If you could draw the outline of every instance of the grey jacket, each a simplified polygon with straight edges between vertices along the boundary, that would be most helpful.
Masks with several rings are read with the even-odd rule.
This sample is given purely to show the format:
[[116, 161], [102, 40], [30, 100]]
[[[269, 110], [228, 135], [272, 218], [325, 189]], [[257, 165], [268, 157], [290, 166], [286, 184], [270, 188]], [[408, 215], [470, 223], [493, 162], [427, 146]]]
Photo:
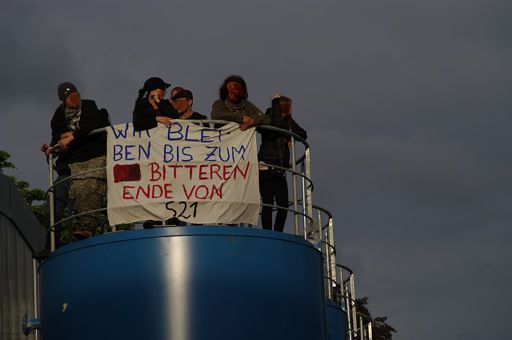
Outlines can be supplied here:
[[265, 116], [255, 105], [248, 101], [246, 101], [245, 109], [241, 110], [236, 110], [232, 111], [228, 108], [223, 100], [217, 99], [212, 105], [211, 118], [215, 120], [222, 120], [231, 121], [239, 123], [243, 123], [243, 116], [247, 115], [254, 119], [257, 125], [261, 125], [265, 124], [267, 125], [271, 123], [271, 117]]

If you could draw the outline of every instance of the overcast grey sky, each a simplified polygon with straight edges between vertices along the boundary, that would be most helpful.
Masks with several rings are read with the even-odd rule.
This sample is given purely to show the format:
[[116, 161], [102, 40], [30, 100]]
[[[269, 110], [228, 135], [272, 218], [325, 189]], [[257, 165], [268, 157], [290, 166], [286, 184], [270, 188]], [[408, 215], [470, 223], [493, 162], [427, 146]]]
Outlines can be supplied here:
[[294, 98], [294, 117], [308, 130], [312, 151], [315, 203], [329, 209], [335, 216], [338, 259], [355, 270], [359, 296], [370, 296], [369, 307], [375, 316], [385, 315], [398, 331], [395, 340], [504, 339], [510, 336], [507, 324], [512, 296], [509, 286], [512, 279], [512, 235], [510, 130], [512, 101], [512, 2], [503, 0], [373, 0], [177, 1], [45, 1], [2, 0], [0, 7], [0, 149], [10, 152], [18, 169], [13, 173], [38, 187], [46, 186], [46, 165], [37, 145], [49, 141], [51, 116], [58, 103], [56, 89], [59, 82], [70, 80], [78, 86], [84, 96], [109, 109], [114, 124], [129, 121], [138, 89], [146, 78], [156, 75], [194, 91], [196, 110], [208, 115], [223, 77], [233, 73], [242, 75], [248, 81], [250, 100], [264, 109], [276, 91]]

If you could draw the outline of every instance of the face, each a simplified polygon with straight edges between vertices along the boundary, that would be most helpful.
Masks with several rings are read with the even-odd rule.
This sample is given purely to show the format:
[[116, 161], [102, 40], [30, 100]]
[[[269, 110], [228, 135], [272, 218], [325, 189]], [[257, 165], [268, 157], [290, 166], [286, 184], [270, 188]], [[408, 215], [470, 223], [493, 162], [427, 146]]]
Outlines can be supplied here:
[[176, 87], [172, 89], [171, 92], [169, 100], [171, 104], [175, 110], [178, 110], [175, 101], [171, 99], [179, 92], [183, 89], [179, 87]]
[[188, 111], [188, 110], [192, 103], [192, 100], [185, 98], [179, 98], [174, 101], [175, 108], [178, 112], [178, 113], [182, 114]]
[[77, 92], [75, 92], [71, 94], [66, 98], [65, 103], [66, 107], [71, 108], [76, 108], [80, 107], [81, 99], [80, 94]]
[[242, 85], [236, 82], [228, 82], [227, 84], [228, 96], [228, 100], [234, 103], [239, 103], [244, 96], [245, 92]]
[[149, 93], [149, 97], [158, 96], [160, 99], [164, 97], [166, 92], [165, 90], [161, 89], [155, 89]]
[[280, 104], [281, 111], [281, 115], [283, 119], [286, 119], [290, 117], [292, 112], [292, 107], [291, 103], [284, 103]]

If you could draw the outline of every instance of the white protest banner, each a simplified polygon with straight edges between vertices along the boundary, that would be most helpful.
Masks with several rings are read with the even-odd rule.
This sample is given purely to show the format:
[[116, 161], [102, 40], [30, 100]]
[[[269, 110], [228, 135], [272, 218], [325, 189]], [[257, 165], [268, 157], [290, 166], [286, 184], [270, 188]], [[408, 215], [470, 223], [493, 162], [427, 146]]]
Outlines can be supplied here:
[[174, 217], [190, 223], [242, 223], [257, 224], [260, 205], [256, 135], [254, 127], [242, 132], [237, 123], [230, 123], [220, 128], [212, 128], [181, 120], [175, 120], [169, 128], [159, 125], [153, 129], [136, 132], [131, 123], [108, 127], [107, 158], [108, 201], [108, 218], [111, 225], [147, 220], [164, 220]]

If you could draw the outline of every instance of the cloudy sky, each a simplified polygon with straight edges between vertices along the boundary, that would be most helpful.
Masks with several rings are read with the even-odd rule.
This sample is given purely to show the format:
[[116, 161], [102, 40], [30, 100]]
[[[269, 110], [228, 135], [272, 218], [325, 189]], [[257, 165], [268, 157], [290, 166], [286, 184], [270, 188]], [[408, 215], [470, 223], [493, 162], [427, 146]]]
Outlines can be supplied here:
[[18, 168], [14, 173], [37, 187], [46, 186], [46, 165], [37, 145], [49, 141], [51, 116], [58, 103], [56, 89], [59, 82], [70, 80], [78, 86], [83, 96], [108, 109], [114, 123], [129, 121], [138, 89], [146, 78], [156, 75], [195, 91], [195, 110], [207, 114], [225, 75], [242, 74], [249, 84], [250, 100], [264, 109], [276, 91], [294, 98], [294, 118], [307, 128], [312, 149], [315, 202], [334, 213], [339, 260], [355, 270], [359, 296], [370, 296], [370, 308], [375, 316], [385, 315], [398, 331], [394, 339], [404, 340], [509, 338], [508, 317], [511, 302], [512, 258], [512, 208], [511, 147], [512, 71], [512, 2], [503, 0], [352, 0], [166, 1], [53, 1], [1, 0], [0, 13], [0, 148], [9, 152]]

